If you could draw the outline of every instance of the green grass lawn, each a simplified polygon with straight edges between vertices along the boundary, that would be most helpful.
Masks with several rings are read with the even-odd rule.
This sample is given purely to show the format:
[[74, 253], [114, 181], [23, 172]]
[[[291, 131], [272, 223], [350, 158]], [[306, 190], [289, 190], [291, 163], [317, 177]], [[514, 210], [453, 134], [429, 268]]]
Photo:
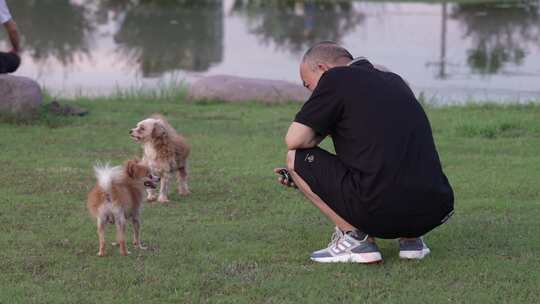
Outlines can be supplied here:
[[[456, 193], [456, 215], [446, 224], [425, 237], [433, 252], [426, 260], [419, 262], [400, 262], [395, 240], [379, 240], [385, 263], [381, 265], [322, 265], [309, 262], [309, 252], [326, 246], [333, 228], [298, 192], [278, 186], [271, 169], [284, 163], [285, 150], [282, 138], [299, 105], [222, 104], [216, 103], [193, 104], [163, 100], [157, 101], [125, 98], [96, 100], [78, 99], [72, 103], [91, 109], [87, 117], [63, 119], [43, 114], [37, 123], [22, 125], [0, 122], [0, 303], [375, 303], [538, 303], [540, 275], [540, 106], [478, 106], [431, 108], [427, 110], [444, 167]], [[128, 136], [128, 129], [154, 111], [168, 116], [174, 126], [190, 138], [193, 148], [190, 165], [192, 195], [182, 199], [174, 192], [168, 205], [145, 205], [142, 214], [142, 239], [149, 247], [148, 251], [131, 250], [131, 256], [123, 257], [110, 247], [105, 258], [97, 257], [97, 237], [93, 220], [88, 216], [85, 206], [86, 194], [95, 182], [91, 166], [96, 160], [118, 163], [141, 152]], [[114, 241], [114, 228], [108, 226], [108, 241]]]

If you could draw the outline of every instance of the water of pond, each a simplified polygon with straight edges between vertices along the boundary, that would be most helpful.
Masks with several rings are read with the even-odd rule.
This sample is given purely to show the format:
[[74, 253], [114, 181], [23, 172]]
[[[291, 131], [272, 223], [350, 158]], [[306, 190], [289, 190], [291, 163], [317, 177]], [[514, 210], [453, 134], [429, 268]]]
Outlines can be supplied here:
[[[299, 83], [298, 62], [304, 51], [315, 42], [323, 40], [339, 41], [355, 55], [364, 56], [400, 74], [409, 81], [416, 91], [446, 102], [471, 99], [520, 100], [540, 99], [540, 0], [522, 1], [517, 4], [499, 3], [461, 4], [450, 2], [431, 4], [410, 2], [328, 1], [311, 2], [301, 1], [219, 0], [210, 1], [195, 0], [7, 0], [24, 40], [23, 66], [16, 74], [35, 78], [54, 95], [91, 94], [109, 94], [119, 88], [156, 87], [183, 79], [193, 81], [204, 75], [222, 74], [287, 80]], [[0, 49], [8, 49], [6, 35], [0, 33]]]

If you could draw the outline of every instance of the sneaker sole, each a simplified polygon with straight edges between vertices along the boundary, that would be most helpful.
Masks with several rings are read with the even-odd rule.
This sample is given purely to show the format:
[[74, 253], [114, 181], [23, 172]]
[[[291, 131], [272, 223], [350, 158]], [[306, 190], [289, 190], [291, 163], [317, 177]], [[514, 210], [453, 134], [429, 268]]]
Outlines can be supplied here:
[[419, 260], [425, 258], [430, 253], [430, 249], [428, 248], [426, 248], [421, 250], [415, 251], [401, 251], [399, 252], [399, 256], [401, 259], [412, 260]]
[[369, 264], [382, 263], [383, 261], [382, 257], [380, 252], [375, 252], [371, 253], [367, 253], [359, 254], [352, 253], [350, 254], [331, 257], [315, 258], [311, 257], [311, 261], [322, 263], [356, 263]]

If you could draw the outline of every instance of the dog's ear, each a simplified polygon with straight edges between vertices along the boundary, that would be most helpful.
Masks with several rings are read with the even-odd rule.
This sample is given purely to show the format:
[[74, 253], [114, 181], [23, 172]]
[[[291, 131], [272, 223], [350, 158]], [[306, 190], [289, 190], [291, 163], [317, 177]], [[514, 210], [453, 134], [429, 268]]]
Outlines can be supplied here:
[[165, 129], [161, 123], [157, 122], [155, 122], [153, 126], [152, 132], [152, 136], [153, 138], [157, 138], [162, 137], [165, 133]]
[[126, 173], [129, 177], [133, 178], [135, 173], [135, 168], [136, 162], [133, 160], [128, 160], [126, 164]]

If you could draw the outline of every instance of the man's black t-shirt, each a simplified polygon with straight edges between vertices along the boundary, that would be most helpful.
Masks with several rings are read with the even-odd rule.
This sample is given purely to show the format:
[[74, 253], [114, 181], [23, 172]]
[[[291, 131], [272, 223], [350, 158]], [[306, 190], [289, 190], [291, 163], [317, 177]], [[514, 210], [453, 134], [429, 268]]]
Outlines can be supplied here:
[[439, 211], [444, 208], [451, 210], [453, 203], [453, 192], [442, 170], [427, 117], [413, 93], [403, 79], [396, 74], [375, 69], [367, 60], [362, 60], [352, 65], [333, 68], [323, 74], [317, 86], [309, 99], [295, 117], [295, 121], [310, 127], [321, 135], [331, 135], [337, 156], [350, 171], [348, 178], [343, 180], [348, 193], [343, 193], [349, 201], [358, 202], [361, 209], [380, 214], [415, 214], [425, 212]]

